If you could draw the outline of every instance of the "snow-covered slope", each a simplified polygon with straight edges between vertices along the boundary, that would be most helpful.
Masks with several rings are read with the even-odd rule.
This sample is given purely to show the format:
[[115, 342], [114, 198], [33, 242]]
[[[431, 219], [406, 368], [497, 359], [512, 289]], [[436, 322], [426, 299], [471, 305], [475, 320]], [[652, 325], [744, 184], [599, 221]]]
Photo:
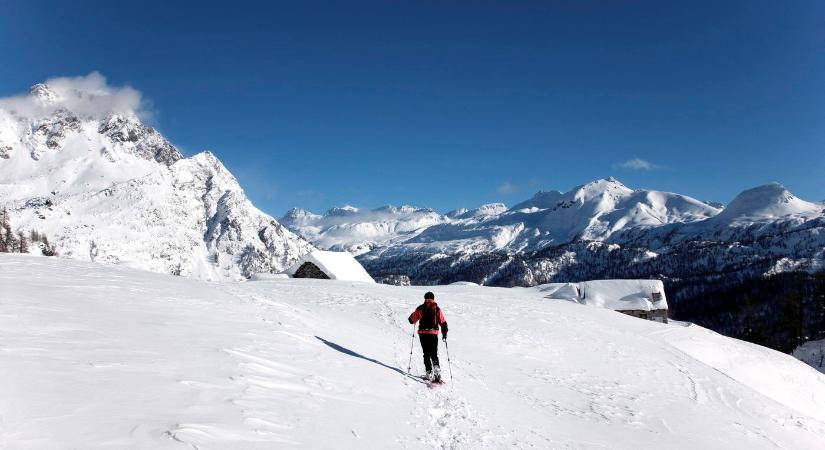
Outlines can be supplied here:
[[[320, 280], [276, 280], [239, 283], [214, 283], [79, 261], [0, 254], [0, 283], [3, 287], [0, 338], [0, 447], [5, 449], [124, 448], [262, 449], [267, 448], [430, 448], [453, 449], [512, 448], [619, 449], [819, 449], [825, 440], [825, 376], [789, 356], [683, 324], [663, 325], [565, 301], [547, 300], [539, 289], [507, 289], [470, 286], [432, 287], [450, 325], [450, 365], [442, 343], [440, 352], [448, 383], [434, 390], [406, 375], [411, 329], [405, 318], [421, 301], [424, 289]], [[420, 350], [416, 342], [413, 373], [421, 373]]]
[[206, 151], [185, 159], [160, 133], [140, 122], [140, 95], [131, 89], [109, 87], [98, 74], [87, 77], [51, 80], [34, 86], [29, 94], [0, 100], [0, 205], [9, 209], [13, 227], [45, 234], [63, 257], [126, 264], [150, 270], [209, 279], [247, 277], [256, 272], [279, 272], [312, 247], [252, 205], [236, 180], [213, 154]]

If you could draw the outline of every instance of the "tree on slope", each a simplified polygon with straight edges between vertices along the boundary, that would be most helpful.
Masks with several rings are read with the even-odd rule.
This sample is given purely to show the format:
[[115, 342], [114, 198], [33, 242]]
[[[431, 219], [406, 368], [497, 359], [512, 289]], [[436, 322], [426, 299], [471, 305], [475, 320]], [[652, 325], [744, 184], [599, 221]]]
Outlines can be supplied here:
[[20, 253], [28, 253], [29, 249], [29, 240], [24, 232], [21, 229], [18, 233], [18, 240], [17, 251]]
[[3, 208], [0, 212], [0, 252], [11, 252], [15, 251], [17, 244], [14, 233], [13, 233], [7, 209]]

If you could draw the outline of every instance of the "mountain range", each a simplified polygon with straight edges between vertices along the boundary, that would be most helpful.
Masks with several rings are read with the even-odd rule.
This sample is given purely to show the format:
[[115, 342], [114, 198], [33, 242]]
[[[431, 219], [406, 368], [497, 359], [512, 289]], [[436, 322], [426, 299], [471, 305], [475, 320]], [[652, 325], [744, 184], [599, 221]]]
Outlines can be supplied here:
[[[500, 203], [485, 205], [475, 209], [458, 209], [441, 215], [428, 208], [387, 206], [370, 210], [363, 210], [350, 206], [336, 207], [321, 215], [293, 208], [280, 219], [285, 226], [322, 248], [350, 251], [368, 263], [412, 255], [425, 255], [424, 265], [437, 255], [460, 255], [464, 258], [495, 253], [513, 256], [534, 254], [546, 250], [592, 243], [598, 247], [646, 249], [651, 259], [671, 253], [682, 246], [698, 242], [737, 242], [772, 241], [773, 246], [764, 249], [766, 255], [775, 256], [775, 272], [787, 267], [815, 271], [823, 267], [825, 204], [800, 199], [776, 182], [744, 191], [726, 206], [702, 201], [681, 194], [629, 188], [613, 178], [592, 181], [565, 192], [543, 191], [509, 208]], [[504, 281], [512, 285], [529, 285], [535, 283], [529, 279]], [[542, 281], [559, 281], [546, 273], [536, 278]], [[486, 279], [463, 280], [477, 282], [490, 281], [491, 272]]]

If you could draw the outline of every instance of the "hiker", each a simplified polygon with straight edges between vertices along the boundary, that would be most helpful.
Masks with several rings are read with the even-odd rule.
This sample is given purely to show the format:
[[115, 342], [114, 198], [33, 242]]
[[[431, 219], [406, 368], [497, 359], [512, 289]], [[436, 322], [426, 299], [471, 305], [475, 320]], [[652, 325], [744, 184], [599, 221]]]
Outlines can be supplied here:
[[445, 343], [447, 338], [448, 326], [443, 313], [435, 302], [435, 298], [433, 292], [427, 292], [424, 296], [425, 302], [417, 307], [408, 319], [411, 324], [419, 323], [418, 333], [424, 356], [424, 363], [426, 370], [426, 375], [427, 379], [438, 382], [441, 378], [438, 356], [438, 340], [439, 326], [441, 330]]

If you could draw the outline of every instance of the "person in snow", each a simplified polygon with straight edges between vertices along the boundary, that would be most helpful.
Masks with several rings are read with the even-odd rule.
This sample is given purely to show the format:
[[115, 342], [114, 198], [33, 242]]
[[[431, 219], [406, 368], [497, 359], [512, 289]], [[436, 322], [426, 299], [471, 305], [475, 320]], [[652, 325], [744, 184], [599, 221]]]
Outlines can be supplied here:
[[439, 327], [445, 342], [447, 338], [448, 326], [443, 313], [435, 301], [434, 293], [428, 291], [424, 296], [425, 302], [418, 306], [408, 319], [411, 324], [419, 323], [418, 333], [424, 356], [424, 363], [426, 370], [427, 378], [434, 381], [440, 381], [440, 369], [438, 357], [438, 339]]

